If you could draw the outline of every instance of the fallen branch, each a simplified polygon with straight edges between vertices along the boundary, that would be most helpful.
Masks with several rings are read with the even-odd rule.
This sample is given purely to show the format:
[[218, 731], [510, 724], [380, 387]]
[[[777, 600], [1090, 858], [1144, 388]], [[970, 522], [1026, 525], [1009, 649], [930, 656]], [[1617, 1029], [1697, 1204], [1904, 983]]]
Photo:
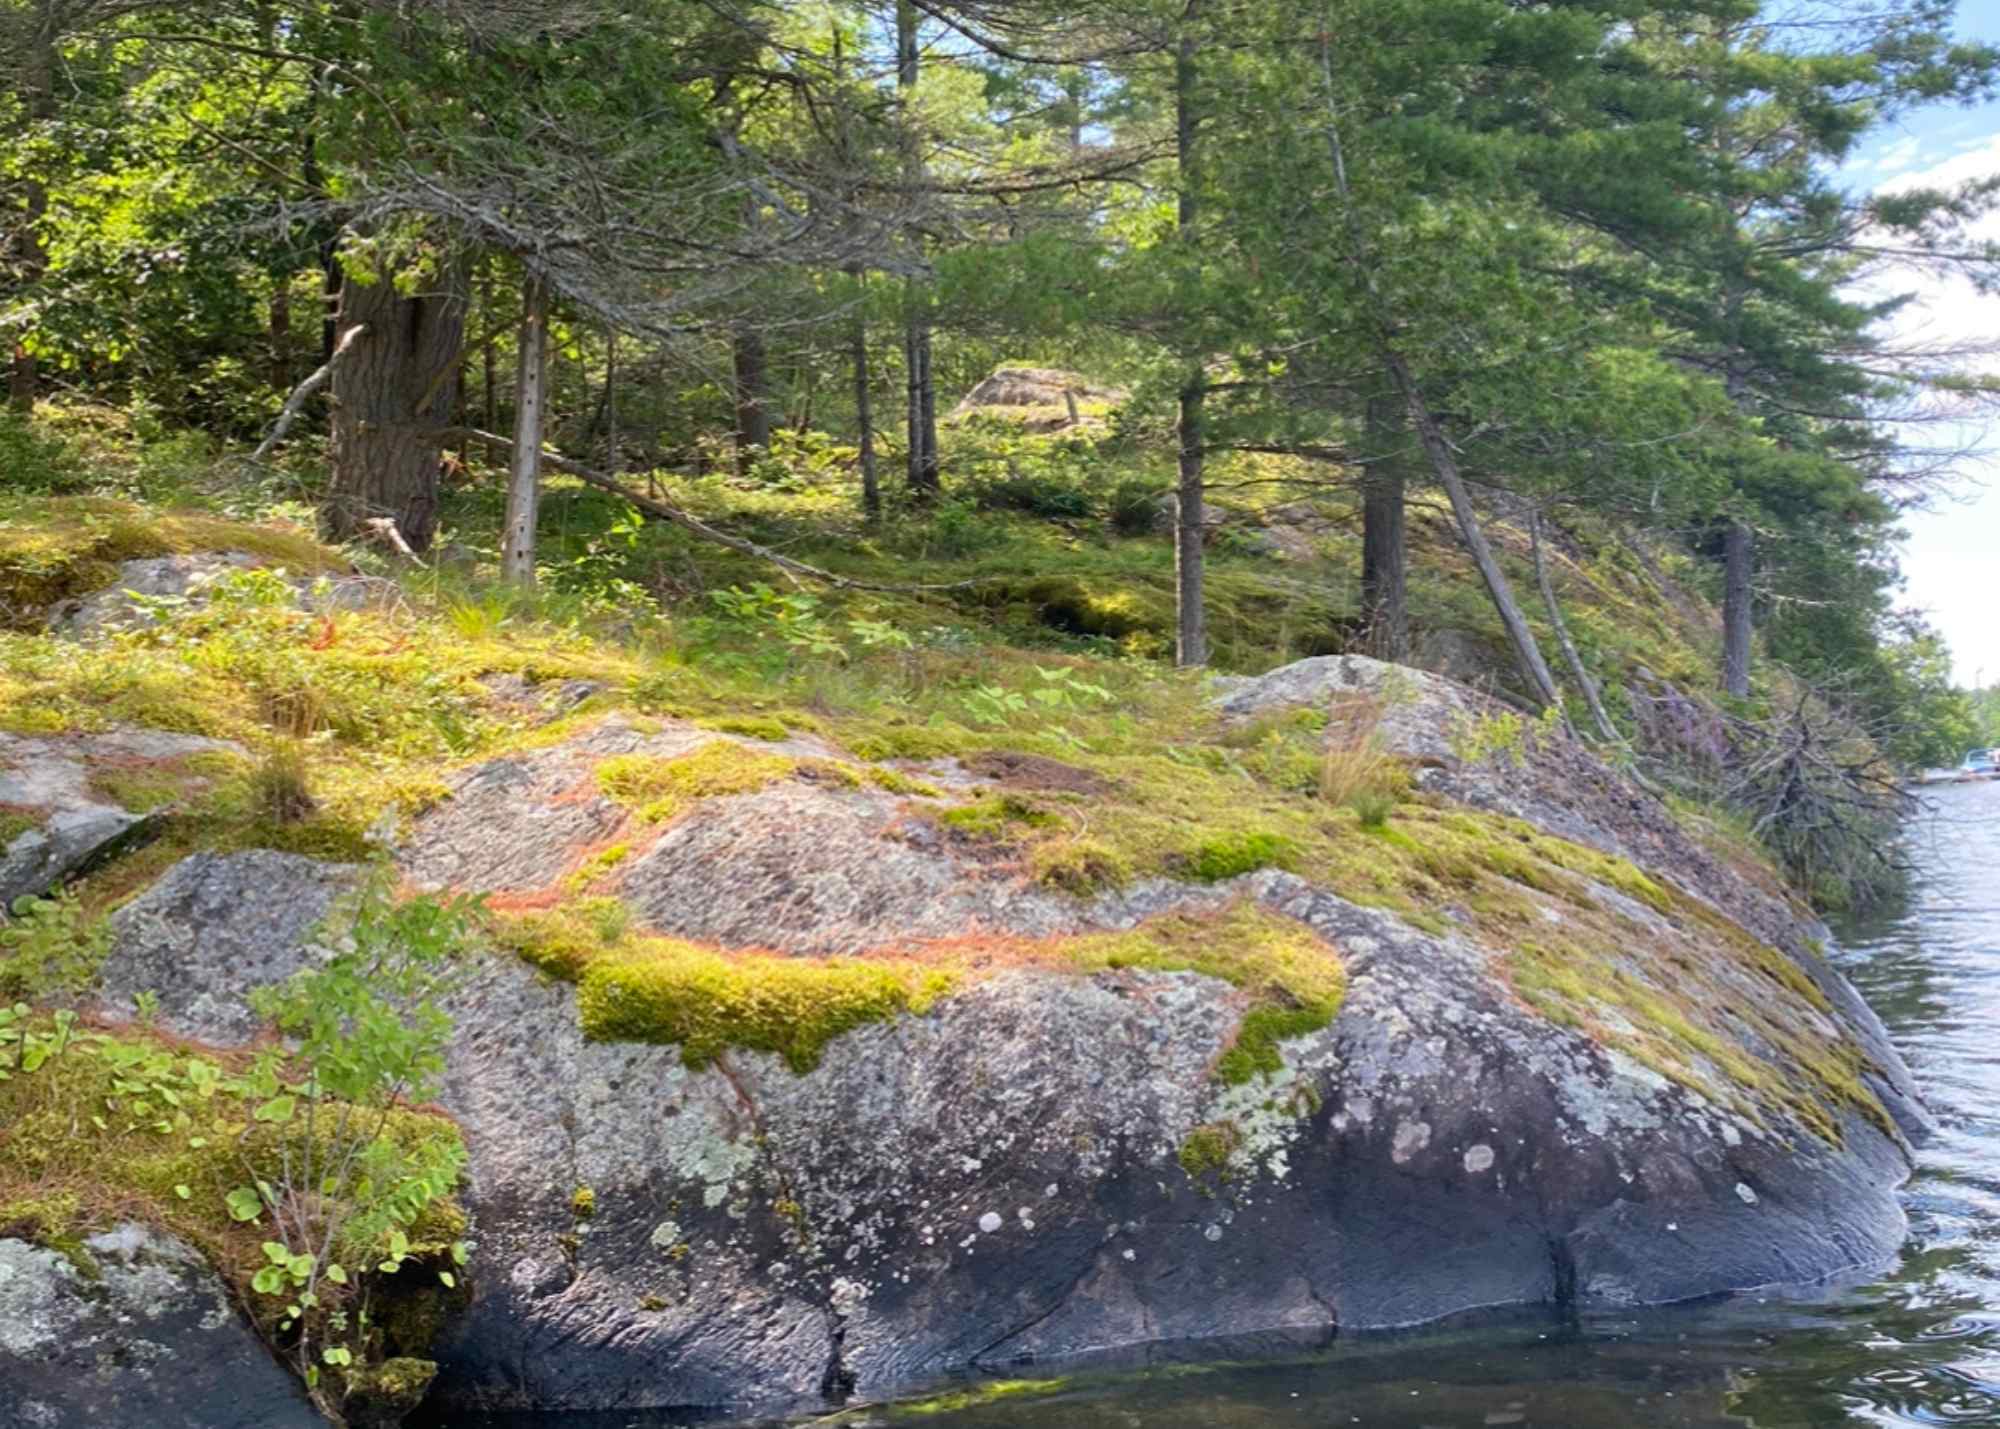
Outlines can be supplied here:
[[357, 324], [345, 333], [326, 362], [297, 386], [286, 401], [272, 429], [249, 459], [254, 463], [261, 463], [284, 438], [307, 402], [330, 378], [335, 368], [356, 338], [367, 331], [367, 324]]
[[[772, 564], [793, 577], [806, 577], [838, 588], [889, 593], [914, 593], [965, 589], [1001, 577], [989, 577], [943, 584], [884, 584], [848, 578], [805, 563], [751, 541], [722, 532], [689, 513], [656, 498], [635, 491], [620, 480], [543, 447], [543, 460], [548, 466], [623, 499], [645, 515], [677, 525], [704, 540]], [[443, 441], [470, 438], [512, 450], [516, 444], [510, 439], [475, 428], [450, 428], [438, 434]]]

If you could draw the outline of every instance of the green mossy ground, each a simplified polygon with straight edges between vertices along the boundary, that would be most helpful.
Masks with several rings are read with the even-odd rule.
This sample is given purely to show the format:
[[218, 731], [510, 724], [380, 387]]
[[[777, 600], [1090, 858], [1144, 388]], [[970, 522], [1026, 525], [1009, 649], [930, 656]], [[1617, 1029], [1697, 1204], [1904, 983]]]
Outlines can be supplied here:
[[[885, 789], [1044, 885], [1083, 897], [1153, 875], [1199, 882], [1279, 867], [1434, 933], [1456, 932], [1487, 946], [1523, 1001], [1729, 1104], [1787, 1107], [1826, 1130], [1834, 1106], [1870, 1107], [1843, 1043], [1824, 1051], [1802, 1020], [1718, 1003], [1744, 976], [1766, 979], [1778, 1008], [1812, 1007], [1784, 957], [1715, 922], [1702, 903], [1616, 859], [1417, 793], [1398, 767], [1372, 771], [1367, 799], [1326, 797], [1325, 712], [1301, 711], [1226, 729], [1209, 708], [1201, 680], [1158, 662], [1171, 633], [1171, 550], [1118, 514], [1149, 459], [1098, 432], [1034, 439], [976, 423], [951, 437], [963, 471], [1022, 469], [1071, 492], [1050, 497], [968, 481], [944, 510], [862, 526], [837, 472], [773, 487], [721, 478], [676, 482], [673, 495], [700, 516], [861, 579], [953, 585], [929, 596], [845, 591], [760, 619], [685, 598], [649, 608], [638, 588], [650, 572], [676, 569], [710, 590], [768, 582], [769, 569], [658, 526], [612, 541], [620, 503], [558, 479], [547, 492], [545, 589], [524, 595], [462, 573], [403, 576], [399, 599], [329, 616], [301, 615], [270, 581], [240, 580], [214, 604], [115, 638], [89, 660], [33, 629], [46, 603], [107, 581], [114, 560], [170, 550], [248, 549], [301, 572], [338, 565], [295, 525], [234, 521], [198, 508], [209, 493], [196, 479], [176, 491], [185, 512], [80, 497], [0, 502], [0, 597], [12, 602], [0, 643], [0, 731], [48, 732], [138, 725], [235, 739], [248, 755], [99, 776], [119, 803], [164, 810], [158, 840], [86, 881], [86, 904], [101, 912], [193, 850], [268, 847], [352, 859], [385, 817], [405, 818], [444, 797], [453, 767], [561, 741], [612, 710], [690, 720], [745, 740], [774, 740], [806, 729], [848, 752], [854, 762], [797, 760], [725, 739], [677, 760], [607, 761], [601, 786], [645, 819], [673, 818], [698, 800], [802, 777]], [[840, 1029], [926, 1005], [939, 989], [934, 967], [746, 958], [640, 939], [621, 926], [612, 937], [541, 934], [532, 957], [583, 987], [591, 1034], [683, 1042], [696, 1062], [729, 1045], [765, 1047], [807, 1065]], [[1253, 669], [1344, 646], [1353, 540], [1313, 538], [1310, 559], [1280, 565], [1225, 529], [1210, 564], [1211, 615], [1221, 665]], [[1613, 686], [1636, 664], [1686, 679], [1712, 662], [1706, 618], [1613, 541], [1553, 555], [1579, 640]], [[1486, 646], [1496, 636], [1444, 528], [1420, 513], [1413, 522], [1412, 618]], [[938, 761], [1000, 752], [1062, 762], [1089, 777], [1089, 791], [995, 786], [947, 801]], [[490, 675], [596, 682], [602, 693], [553, 724], [485, 688]], [[1310, 999], [1252, 1009], [1237, 1051], [1250, 1069], [1268, 1069], [1276, 1042], [1320, 1016]], [[259, 794], [259, 767], [287, 749], [299, 754], [312, 812], [275, 818]], [[475, 548], [498, 523], [498, 486], [476, 484], [453, 492], [446, 520]], [[1661, 940], [1645, 917], [1665, 922], [1684, 966], [1629, 966], [1628, 949]], [[1251, 492], [1285, 472], [1265, 458], [1221, 468]], [[617, 862], [600, 849], [559, 894], [586, 894]], [[1235, 516], [1242, 531], [1284, 514], [1244, 496]], [[1503, 525], [1494, 540], [1524, 575], [1525, 545]], [[1729, 1052], [1745, 1017], [1763, 1055]]]

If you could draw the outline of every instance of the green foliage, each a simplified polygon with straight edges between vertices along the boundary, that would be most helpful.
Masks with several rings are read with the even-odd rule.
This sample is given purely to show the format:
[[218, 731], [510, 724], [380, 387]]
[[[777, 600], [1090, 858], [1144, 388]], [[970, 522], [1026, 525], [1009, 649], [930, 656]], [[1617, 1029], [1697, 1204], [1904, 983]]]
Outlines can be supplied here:
[[40, 999], [82, 993], [93, 984], [110, 947], [111, 933], [107, 922], [86, 912], [74, 891], [64, 888], [43, 899], [27, 895], [15, 901], [6, 919], [0, 922], [0, 996]]
[[[322, 1368], [345, 1369], [363, 1359], [368, 1346], [365, 1296], [356, 1312], [313, 1313], [341, 1287], [399, 1275], [420, 1252], [411, 1234], [450, 1194], [464, 1165], [464, 1147], [450, 1134], [412, 1143], [388, 1133], [397, 1107], [434, 1097], [453, 1023], [438, 1004], [454, 978], [453, 961], [476, 927], [479, 903], [467, 898], [392, 900], [385, 878], [371, 879], [325, 930], [333, 954], [326, 962], [251, 995], [252, 1006], [286, 1036], [289, 1046], [260, 1054], [240, 1083], [253, 1125], [271, 1127], [285, 1154], [277, 1168], [262, 1168], [223, 1197], [231, 1219], [270, 1227], [250, 1289], [272, 1301], [278, 1334], [297, 1341], [292, 1354], [310, 1383]], [[466, 1252], [454, 1245], [449, 1260], [432, 1268], [438, 1285], [451, 1292]]]

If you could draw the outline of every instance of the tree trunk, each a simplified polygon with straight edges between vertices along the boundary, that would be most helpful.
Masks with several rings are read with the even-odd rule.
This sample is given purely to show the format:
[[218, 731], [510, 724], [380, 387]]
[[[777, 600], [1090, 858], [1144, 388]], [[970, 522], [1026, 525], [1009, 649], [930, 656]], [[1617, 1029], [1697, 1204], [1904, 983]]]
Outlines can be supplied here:
[[872, 408], [866, 320], [857, 314], [852, 330], [851, 345], [858, 438], [858, 458], [861, 477], [864, 512], [870, 522], [880, 519], [882, 506], [872, 424]]
[[1750, 694], [1751, 647], [1753, 627], [1752, 584], [1754, 557], [1754, 538], [1751, 529], [1741, 521], [1731, 520], [1725, 533], [1724, 645], [1723, 678], [1725, 690], [1733, 696], [1746, 697]]
[[1462, 537], [1499, 614], [1531, 693], [1547, 706], [1560, 706], [1560, 695], [1537, 642], [1486, 539], [1453, 454], [1401, 355], [1387, 348], [1385, 357], [1405, 400], [1420, 443], [1439, 482], [1445, 488]]
[[529, 275], [524, 285], [515, 399], [515, 427], [501, 559], [501, 578], [517, 585], [532, 586], [535, 582], [535, 555], [548, 365], [548, 289], [539, 279]]
[[1176, 664], [1182, 668], [1206, 665], [1209, 655], [1205, 623], [1203, 538], [1205, 530], [1203, 420], [1205, 393], [1199, 374], [1179, 394], [1179, 453], [1175, 508], [1176, 642]]
[[757, 454], [768, 450], [771, 438], [767, 360], [762, 334], [755, 327], [745, 324], [737, 327], [734, 336], [734, 395], [736, 419], [735, 444], [737, 474], [746, 476]]
[[[45, 8], [29, 39], [29, 49], [20, 67], [22, 109], [31, 122], [38, 123], [55, 117], [56, 20], [52, 6]], [[47, 213], [48, 191], [31, 166], [22, 175], [23, 208], [15, 236], [16, 265], [20, 286], [31, 289], [47, 275], [48, 254], [40, 226]], [[38, 364], [32, 346], [25, 331], [12, 344], [8, 383], [8, 406], [24, 414], [31, 411], [38, 391]]]
[[1326, 137], [1344, 219], [1351, 236], [1354, 257], [1371, 306], [1379, 355], [1406, 409], [1428, 463], [1447, 494], [1462, 537], [1505, 628], [1531, 692], [1546, 705], [1560, 705], [1560, 695], [1533, 634], [1485, 537], [1450, 445], [1436, 421], [1411, 370], [1394, 342], [1396, 323], [1373, 278], [1371, 246], [1354, 209], [1339, 132], [1330, 32], [1319, 37], [1322, 70], [1326, 89]]
[[1400, 663], [1408, 659], [1409, 647], [1406, 592], [1404, 444], [1408, 436], [1403, 404], [1392, 390], [1369, 397], [1365, 414], [1369, 458], [1363, 475], [1363, 539], [1361, 585], [1361, 610], [1364, 645], [1368, 653], [1379, 659]]
[[[922, 312], [922, 297], [917, 279], [907, 283], [908, 312], [904, 337], [906, 368], [906, 482], [912, 492], [925, 500], [941, 490], [933, 379], [931, 329]], [[898, 101], [904, 106], [902, 133], [904, 175], [914, 193], [923, 176], [923, 157], [908, 105], [920, 77], [921, 53], [917, 10], [911, 0], [896, 0]]]
[[355, 325], [368, 327], [334, 369], [330, 453], [331, 481], [321, 512], [321, 527], [330, 540], [344, 540], [365, 532], [371, 519], [390, 518], [412, 550], [425, 551], [436, 533], [442, 439], [454, 408], [467, 305], [466, 278], [462, 261], [452, 256], [411, 296], [402, 296], [388, 272], [367, 283], [350, 276], [342, 282], [338, 322], [343, 334]]
[[291, 377], [291, 329], [290, 274], [278, 274], [273, 277], [273, 287], [269, 306], [267, 331], [270, 350], [268, 380], [274, 391], [289, 392], [293, 385]]
[[1571, 674], [1583, 694], [1599, 735], [1608, 742], [1620, 742], [1620, 737], [1602, 703], [1600, 692], [1573, 641], [1561, 606], [1555, 594], [1549, 574], [1542, 536], [1543, 521], [1539, 510], [1530, 514], [1530, 532], [1536, 580], [1550, 621]]
[[[1178, 398], [1178, 463], [1175, 511], [1176, 624], [1176, 664], [1182, 668], [1206, 665], [1209, 655], [1204, 599], [1205, 467], [1205, 375], [1199, 354], [1194, 357]], [[1183, 17], [1175, 64], [1175, 107], [1178, 181], [1177, 239], [1192, 246], [1199, 205], [1195, 187], [1198, 134], [1195, 100], [1197, 46], [1193, 28], [1198, 0], [1190, 0]]]

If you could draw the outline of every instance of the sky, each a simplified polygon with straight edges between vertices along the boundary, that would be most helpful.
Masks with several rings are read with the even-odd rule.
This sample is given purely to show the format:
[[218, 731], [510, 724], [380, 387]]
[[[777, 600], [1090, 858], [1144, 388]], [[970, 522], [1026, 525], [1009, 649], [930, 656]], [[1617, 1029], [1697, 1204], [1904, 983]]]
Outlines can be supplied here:
[[[1907, 580], [1900, 604], [1924, 611], [1945, 637], [1953, 653], [1957, 682], [1963, 686], [2000, 684], [2000, 420], [1919, 438], [1926, 446], [1945, 439], [1984, 451], [1959, 465], [1954, 479], [1922, 510], [1909, 513], [1901, 564]], [[1840, 177], [1854, 188], [1870, 190], [1955, 182], [2000, 172], [2000, 100], [1975, 108], [1938, 107], [1921, 110], [1875, 133], [1844, 167]], [[2000, 341], [2000, 294], [1981, 296], [1960, 280], [1905, 276], [1895, 288], [1915, 294], [1918, 300], [1895, 317], [1891, 331], [1897, 339]], [[1957, 30], [1962, 36], [2000, 44], [2000, 0], [1961, 0]], [[1983, 221], [1980, 236], [2000, 240], [2000, 213]], [[1972, 365], [2000, 374], [2000, 351]]]

